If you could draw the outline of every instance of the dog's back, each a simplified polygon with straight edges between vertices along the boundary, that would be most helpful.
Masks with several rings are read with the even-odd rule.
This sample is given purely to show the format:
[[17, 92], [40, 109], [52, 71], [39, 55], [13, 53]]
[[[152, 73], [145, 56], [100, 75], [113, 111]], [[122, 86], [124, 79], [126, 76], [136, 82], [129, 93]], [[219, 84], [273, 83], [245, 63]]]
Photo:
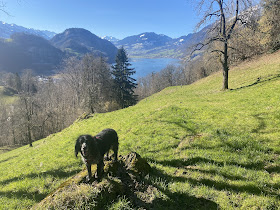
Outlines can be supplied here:
[[105, 129], [103, 130], [95, 136], [96, 140], [99, 142], [100, 148], [102, 152], [102, 156], [103, 155], [111, 149], [115, 152], [113, 153], [117, 153], [118, 149], [118, 136], [115, 130], [111, 129]]

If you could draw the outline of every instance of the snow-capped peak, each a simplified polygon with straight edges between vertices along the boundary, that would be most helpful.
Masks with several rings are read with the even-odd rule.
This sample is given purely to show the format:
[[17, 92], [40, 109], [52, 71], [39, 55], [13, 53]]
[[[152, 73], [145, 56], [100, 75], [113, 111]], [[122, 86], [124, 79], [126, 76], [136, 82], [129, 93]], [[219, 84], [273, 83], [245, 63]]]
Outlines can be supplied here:
[[12, 24], [7, 23], [3, 21], [0, 21], [0, 37], [3, 38], [10, 38], [10, 36], [14, 33], [21, 33], [23, 32], [28, 34], [32, 34], [43, 37], [47, 39], [51, 39], [56, 33], [44, 30], [45, 31], [33, 29], [31, 28], [27, 28], [20, 26], [17, 25], [12, 23]]

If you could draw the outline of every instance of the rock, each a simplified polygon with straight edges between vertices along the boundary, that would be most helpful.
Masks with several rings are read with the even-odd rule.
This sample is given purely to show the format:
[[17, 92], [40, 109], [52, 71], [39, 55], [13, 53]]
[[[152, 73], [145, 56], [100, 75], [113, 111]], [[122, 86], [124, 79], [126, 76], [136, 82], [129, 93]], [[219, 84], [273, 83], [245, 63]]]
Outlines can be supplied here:
[[[121, 196], [125, 196], [130, 199], [132, 204], [136, 205], [145, 206], [145, 202], [150, 203], [157, 189], [153, 187], [153, 192], [149, 194], [151, 186], [144, 184], [142, 177], [151, 172], [151, 168], [145, 159], [135, 152], [132, 152], [125, 156], [119, 156], [119, 160], [117, 162], [111, 161], [105, 161], [104, 172], [101, 182], [97, 182], [96, 180], [89, 184], [85, 182], [87, 174], [87, 170], [85, 169], [76, 175], [70, 178], [60, 185], [58, 189], [51, 193], [43, 200], [31, 209], [71, 209], [75, 207], [82, 209], [102, 209], [119, 198]], [[92, 165], [92, 173], [94, 174], [96, 170], [96, 165]], [[146, 202], [147, 196], [150, 198]], [[143, 199], [137, 197], [142, 197], [145, 195]]]
[[123, 161], [124, 161], [126, 169], [133, 173], [135, 174], [133, 175], [138, 175], [143, 176], [147, 175], [151, 170], [151, 168], [150, 166], [145, 159], [142, 158], [139, 154], [135, 152], [132, 152], [125, 156]]

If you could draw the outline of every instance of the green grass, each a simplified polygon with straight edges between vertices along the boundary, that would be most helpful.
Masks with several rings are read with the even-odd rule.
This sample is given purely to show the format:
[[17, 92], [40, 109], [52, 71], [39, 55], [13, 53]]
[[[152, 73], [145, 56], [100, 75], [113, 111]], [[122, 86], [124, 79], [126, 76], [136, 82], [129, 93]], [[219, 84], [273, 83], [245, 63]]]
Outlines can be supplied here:
[[6, 145], [8, 146], [4, 146], [0, 147], [0, 155], [4, 153], [8, 152], [22, 146], [23, 145]]
[[15, 92], [12, 90], [8, 88], [6, 88], [2, 86], [0, 86], [0, 102], [3, 102], [7, 104], [13, 103], [16, 99], [17, 97], [15, 96]]
[[[58, 187], [64, 181], [82, 170], [83, 166], [81, 160], [74, 157], [74, 144], [77, 137], [82, 134], [95, 134], [105, 128], [112, 127], [118, 132], [120, 141], [120, 153], [125, 154], [131, 151], [135, 151], [147, 159], [153, 168], [153, 172], [146, 181], [160, 190], [161, 195], [150, 204], [150, 208], [161, 209], [181, 209], [185, 207], [189, 209], [279, 209], [280, 184], [280, 125], [280, 52], [240, 65], [230, 71], [229, 85], [232, 90], [226, 91], [220, 91], [222, 84], [222, 73], [217, 73], [188, 86], [168, 88], [142, 101], [137, 105], [126, 109], [104, 114], [97, 114], [88, 120], [76, 121], [73, 125], [59, 133], [50, 136], [34, 143], [34, 148], [25, 146], [0, 155], [0, 206], [4, 209], [27, 209], [37, 203]], [[136, 208], [127, 198], [121, 197], [113, 203], [108, 204], [108, 209], [123, 209]]]

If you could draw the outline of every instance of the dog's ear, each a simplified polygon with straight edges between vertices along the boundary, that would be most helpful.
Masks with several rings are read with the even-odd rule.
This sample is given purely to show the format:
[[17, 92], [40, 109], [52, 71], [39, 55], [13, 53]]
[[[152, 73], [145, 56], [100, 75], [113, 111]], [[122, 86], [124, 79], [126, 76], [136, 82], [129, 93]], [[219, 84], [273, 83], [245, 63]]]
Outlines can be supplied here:
[[79, 153], [81, 148], [80, 143], [80, 137], [76, 140], [75, 150], [75, 154], [76, 158], [78, 154]]

